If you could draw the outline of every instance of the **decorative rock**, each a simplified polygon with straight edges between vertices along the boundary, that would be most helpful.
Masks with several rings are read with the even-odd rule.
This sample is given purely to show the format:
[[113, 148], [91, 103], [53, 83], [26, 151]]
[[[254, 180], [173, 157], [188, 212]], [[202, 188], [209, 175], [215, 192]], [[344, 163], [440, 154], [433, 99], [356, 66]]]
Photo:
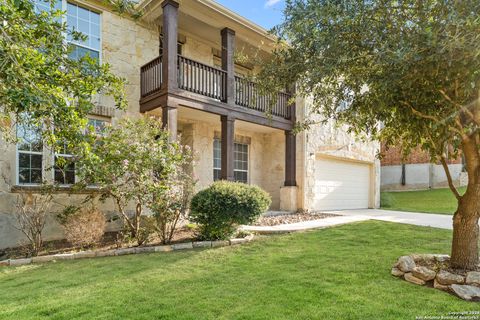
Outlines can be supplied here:
[[411, 272], [416, 265], [412, 257], [408, 256], [403, 256], [398, 259], [398, 269], [399, 269], [404, 272]]
[[467, 284], [480, 285], [480, 272], [479, 272], [471, 271], [473, 272], [468, 272], [467, 274], [465, 283]]
[[473, 300], [480, 300], [480, 288], [475, 286], [468, 285], [464, 285], [452, 284], [451, 287], [452, 291], [458, 296], [463, 299], [468, 301]]
[[155, 252], [155, 247], [151, 247], [152, 246], [148, 247], [136, 247], [135, 249], [135, 253], [148, 253]]
[[64, 254], [57, 254], [53, 255], [54, 259], [57, 260], [70, 260], [74, 259], [74, 254], [72, 253], [66, 253]]
[[0, 261], [0, 266], [9, 266], [10, 264], [9, 260], [4, 260]]
[[434, 279], [436, 275], [436, 272], [426, 267], [422, 266], [416, 266], [412, 271], [412, 275], [415, 276], [415, 277], [425, 281], [429, 281]]
[[74, 254], [74, 259], [91, 258], [96, 256], [96, 252], [94, 251], [82, 251], [84, 252], [79, 252]]
[[52, 255], [46, 255], [44, 256], [37, 256], [32, 258], [32, 263], [42, 263], [51, 261], [55, 260], [55, 257]]
[[425, 285], [425, 281], [416, 277], [411, 274], [413, 273], [405, 273], [404, 278], [406, 281], [419, 285]]
[[245, 239], [249, 242], [253, 240], [254, 236], [253, 234], [251, 234], [247, 235], [244, 239]]
[[445, 254], [435, 254], [433, 255], [436, 261], [442, 263], [442, 262], [446, 262], [450, 260], [450, 256]]
[[212, 245], [211, 241], [195, 241], [197, 242], [193, 242], [193, 247], [196, 248], [210, 248]]
[[218, 240], [216, 241], [212, 241], [212, 247], [218, 247], [229, 246], [229, 241]]
[[434, 288], [444, 291], [449, 291], [449, 286], [440, 284], [437, 280], [438, 279], [434, 279]]
[[230, 245], [234, 245], [241, 244], [246, 242], [248, 241], [244, 238], [236, 238], [228, 240], [230, 241]]
[[399, 269], [395, 267], [394, 266], [391, 270], [391, 273], [393, 276], [400, 277], [404, 275], [404, 272]]
[[173, 250], [172, 246], [170, 245], [164, 245], [162, 246], [155, 246], [154, 249], [155, 247], [155, 252], [168, 252]]
[[23, 259], [13, 259], [9, 260], [10, 266], [18, 266], [30, 264], [32, 261], [32, 259], [30, 258], [25, 258]]
[[98, 251], [96, 255], [98, 257], [104, 257], [111, 256], [115, 256], [116, 250], [107, 250], [103, 251]]
[[415, 263], [422, 262], [430, 262], [434, 260], [435, 258], [433, 254], [411, 254], [410, 256], [414, 261]]
[[188, 242], [186, 243], [181, 243], [175, 244], [171, 247], [173, 247], [173, 250], [180, 250], [189, 249], [193, 249], [193, 245], [192, 242]]
[[441, 270], [436, 276], [437, 281], [441, 284], [444, 285], [459, 284], [463, 284], [464, 282], [464, 277], [460, 275], [450, 273], [450, 272], [443, 270]]
[[122, 249], [116, 249], [115, 251], [115, 255], [119, 256], [123, 255], [134, 254], [135, 252], [135, 248], [124, 248]]

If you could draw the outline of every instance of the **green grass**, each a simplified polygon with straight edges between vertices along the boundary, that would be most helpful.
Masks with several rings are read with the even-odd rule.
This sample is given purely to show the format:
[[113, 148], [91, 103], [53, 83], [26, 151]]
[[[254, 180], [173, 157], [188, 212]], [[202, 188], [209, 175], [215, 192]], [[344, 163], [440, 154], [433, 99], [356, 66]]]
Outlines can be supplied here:
[[79, 260], [0, 269], [0, 319], [263, 319], [413, 319], [417, 316], [440, 316], [455, 311], [479, 310], [478, 304], [466, 302], [444, 292], [407, 283], [390, 275], [390, 268], [399, 256], [411, 253], [449, 253], [451, 231], [445, 230], [371, 221], [310, 232], [272, 236], [241, 246], [212, 249]]
[[[444, 189], [436, 189], [416, 191], [390, 192], [381, 192], [381, 209], [417, 212], [447, 214], [453, 214], [457, 207], [457, 202], [453, 194], [449, 188]], [[463, 187], [458, 189], [462, 195], [465, 191], [465, 187]]]

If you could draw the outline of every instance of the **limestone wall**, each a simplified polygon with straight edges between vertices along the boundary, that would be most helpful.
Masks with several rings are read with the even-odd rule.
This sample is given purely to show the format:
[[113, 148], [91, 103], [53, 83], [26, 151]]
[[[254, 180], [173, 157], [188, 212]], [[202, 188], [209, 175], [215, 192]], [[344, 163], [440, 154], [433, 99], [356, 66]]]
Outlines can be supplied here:
[[372, 184], [371, 207], [378, 207], [380, 202], [380, 162], [376, 157], [380, 147], [379, 143], [370, 141], [365, 142], [347, 132], [347, 126], [337, 126], [333, 121], [329, 121], [325, 124], [319, 122], [323, 119], [317, 114], [311, 113], [311, 100], [297, 101], [297, 105], [303, 105], [303, 107], [297, 108], [297, 119], [300, 121], [308, 119], [318, 123], [313, 125], [308, 129], [298, 134], [297, 141], [299, 145], [298, 152], [302, 154], [297, 156], [297, 167], [299, 186], [299, 203], [300, 207], [307, 210], [313, 208], [315, 177], [315, 172], [316, 168], [315, 163], [316, 156], [321, 155], [369, 163], [372, 165]]

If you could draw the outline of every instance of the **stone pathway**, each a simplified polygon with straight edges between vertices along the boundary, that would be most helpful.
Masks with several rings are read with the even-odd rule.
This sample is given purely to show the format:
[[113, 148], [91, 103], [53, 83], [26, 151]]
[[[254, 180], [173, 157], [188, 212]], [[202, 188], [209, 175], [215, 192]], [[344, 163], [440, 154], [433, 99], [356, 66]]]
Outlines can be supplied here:
[[251, 231], [263, 234], [284, 233], [324, 228], [355, 222], [370, 220], [377, 220], [415, 225], [422, 226], [426, 226], [445, 229], [452, 229], [452, 215], [431, 214], [410, 212], [393, 211], [377, 209], [359, 209], [357, 210], [325, 211], [324, 213], [340, 215], [338, 217], [334, 217], [317, 220], [305, 221], [296, 223], [271, 226], [241, 226], [242, 230]]

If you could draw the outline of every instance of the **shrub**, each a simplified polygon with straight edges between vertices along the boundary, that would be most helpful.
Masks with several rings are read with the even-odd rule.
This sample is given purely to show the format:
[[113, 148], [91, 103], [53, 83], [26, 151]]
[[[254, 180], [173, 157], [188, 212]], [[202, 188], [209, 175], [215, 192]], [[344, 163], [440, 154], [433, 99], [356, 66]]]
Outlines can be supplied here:
[[67, 241], [76, 246], [87, 247], [99, 242], [103, 236], [106, 223], [103, 213], [94, 207], [82, 208], [76, 211], [72, 210], [69, 214], [64, 216], [62, 225], [64, 229]]
[[248, 224], [253, 222], [263, 212], [268, 208], [271, 203], [271, 199], [267, 192], [256, 186], [252, 186], [241, 183], [224, 181], [217, 181], [207, 188], [197, 193], [192, 199], [190, 216], [192, 221], [199, 224], [199, 232], [202, 239], [214, 240], [219, 239], [226, 239], [232, 235], [239, 224]]

